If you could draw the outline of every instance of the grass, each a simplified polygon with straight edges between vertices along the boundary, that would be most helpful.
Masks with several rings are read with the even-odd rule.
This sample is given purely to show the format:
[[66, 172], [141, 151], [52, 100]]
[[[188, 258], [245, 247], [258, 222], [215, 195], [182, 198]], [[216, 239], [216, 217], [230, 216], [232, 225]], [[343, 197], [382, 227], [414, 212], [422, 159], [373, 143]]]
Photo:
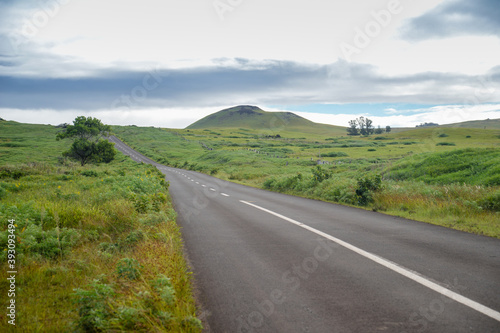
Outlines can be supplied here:
[[[145, 128], [128, 128], [116, 127], [115, 131], [119, 137], [145, 154], [157, 160], [168, 161], [169, 165], [211, 174], [223, 179], [256, 187], [322, 200], [372, 209], [389, 214], [427, 222], [469, 232], [500, 238], [500, 214], [496, 205], [500, 188], [498, 178], [500, 131], [474, 128], [419, 128], [386, 133], [382, 136], [350, 137], [333, 133], [300, 133], [281, 129], [279, 138], [269, 137], [258, 130], [238, 128], [196, 129], [176, 130]], [[379, 189], [366, 193], [366, 200], [360, 200], [360, 178], [381, 175], [382, 183]], [[315, 180], [315, 170], [318, 161], [327, 162], [320, 167], [330, 176], [319, 182]], [[447, 193], [450, 188], [459, 189], [452, 198]], [[441, 145], [444, 139], [455, 145]]]
[[[3, 271], [7, 271], [8, 219], [15, 219], [16, 273], [16, 329], [9, 324], [5, 312], [0, 315], [0, 331], [7, 332], [19, 329], [26, 332], [105, 331], [183, 332], [201, 332], [201, 323], [196, 317], [196, 309], [191, 283], [191, 276], [183, 256], [183, 245], [180, 232], [168, 193], [168, 183], [157, 169], [148, 165], [138, 164], [121, 154], [111, 164], [80, 166], [70, 161], [59, 161], [58, 157], [64, 148], [55, 141], [56, 129], [50, 126], [29, 125], [1, 122], [0, 128], [4, 142], [13, 142], [32, 130], [36, 131], [36, 138], [28, 133], [21, 146], [3, 147], [0, 166], [0, 247], [4, 254], [0, 260]], [[0, 284], [0, 293], [7, 296], [10, 284], [5, 278]], [[48, 152], [45, 156], [37, 151]]]

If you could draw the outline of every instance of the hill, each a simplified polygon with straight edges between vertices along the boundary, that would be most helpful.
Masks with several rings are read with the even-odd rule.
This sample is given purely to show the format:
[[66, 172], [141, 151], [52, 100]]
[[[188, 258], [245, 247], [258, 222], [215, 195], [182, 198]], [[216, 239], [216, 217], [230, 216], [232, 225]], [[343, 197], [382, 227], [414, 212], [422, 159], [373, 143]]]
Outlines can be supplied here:
[[500, 119], [485, 119], [487, 120], [483, 120], [469, 121], [457, 123], [441, 125], [440, 127], [452, 127], [469, 128], [490, 129], [500, 129]]
[[245, 105], [241, 105], [225, 109], [207, 116], [188, 126], [186, 129], [202, 129], [225, 128], [241, 128], [268, 131], [271, 132], [285, 131], [309, 133], [319, 133], [327, 135], [344, 134], [346, 129], [343, 127], [316, 123], [290, 112], [267, 112], [255, 106]]

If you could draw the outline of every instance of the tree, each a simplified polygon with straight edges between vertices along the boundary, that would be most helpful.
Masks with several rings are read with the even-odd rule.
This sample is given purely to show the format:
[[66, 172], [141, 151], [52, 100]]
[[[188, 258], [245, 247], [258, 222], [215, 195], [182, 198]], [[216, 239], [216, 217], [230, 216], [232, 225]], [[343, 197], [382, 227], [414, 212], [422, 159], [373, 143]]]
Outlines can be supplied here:
[[392, 132], [391, 131], [391, 127], [390, 126], [386, 126], [386, 130], [385, 128], [386, 133]]
[[355, 120], [350, 120], [349, 123], [349, 127], [347, 129], [347, 135], [351, 135], [355, 136], [360, 135], [359, 131], [357, 127], [357, 121]]
[[373, 121], [368, 118], [365, 118], [362, 116], [354, 120], [349, 121], [349, 126], [347, 129], [347, 134], [350, 135], [370, 135], [374, 133], [374, 130]]
[[375, 134], [381, 134], [385, 131], [380, 127], [380, 124], [377, 128], [376, 130], [375, 128]]
[[116, 152], [114, 148], [114, 144], [104, 139], [109, 133], [111, 129], [109, 125], [104, 125], [99, 119], [90, 117], [79, 116], [74, 120], [73, 125], [66, 126], [65, 130], [57, 134], [56, 140], [59, 140], [69, 138], [74, 140], [69, 150], [63, 153], [64, 156], [78, 160], [82, 166], [90, 162], [103, 162], [108, 163], [113, 160]]

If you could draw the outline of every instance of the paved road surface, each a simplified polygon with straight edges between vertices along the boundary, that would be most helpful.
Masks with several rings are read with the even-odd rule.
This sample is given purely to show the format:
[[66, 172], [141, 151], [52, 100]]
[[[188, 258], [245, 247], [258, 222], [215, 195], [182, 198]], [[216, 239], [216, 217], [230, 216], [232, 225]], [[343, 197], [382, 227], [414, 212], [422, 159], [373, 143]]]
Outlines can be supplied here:
[[115, 138], [111, 138], [119, 149], [138, 161], [154, 164], [166, 175], [187, 249], [204, 309], [201, 314], [208, 326], [208, 332], [500, 332], [500, 240], [479, 236], [363, 210], [269, 192], [219, 180], [204, 174], [162, 166], [133, 151]]

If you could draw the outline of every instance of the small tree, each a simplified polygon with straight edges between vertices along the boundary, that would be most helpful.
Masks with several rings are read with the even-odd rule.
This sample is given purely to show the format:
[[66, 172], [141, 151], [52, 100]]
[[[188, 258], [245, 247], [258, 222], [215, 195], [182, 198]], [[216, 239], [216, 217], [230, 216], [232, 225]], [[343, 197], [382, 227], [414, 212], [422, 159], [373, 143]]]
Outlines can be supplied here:
[[385, 128], [386, 133], [392, 132], [391, 131], [391, 127], [390, 126], [386, 126], [386, 130]]
[[74, 120], [73, 125], [66, 126], [65, 130], [57, 134], [56, 140], [59, 140], [69, 138], [74, 140], [69, 150], [63, 153], [63, 155], [77, 160], [81, 163], [82, 166], [90, 162], [103, 162], [108, 163], [113, 160], [116, 152], [112, 143], [102, 138], [108, 135], [111, 129], [109, 125], [104, 125], [99, 119], [90, 117], [79, 116]]
[[347, 129], [347, 135], [350, 135], [355, 136], [360, 135], [359, 131], [357, 127], [357, 121], [355, 120], [350, 120], [349, 122], [349, 126]]
[[375, 129], [373, 125], [373, 121], [368, 118], [365, 118], [362, 116], [354, 120], [349, 121], [349, 126], [347, 129], [347, 134], [350, 135], [370, 135], [374, 133]]
[[380, 134], [384, 133], [384, 131], [380, 126], [380, 124], [377, 128], [376, 130], [375, 128], [375, 134]]

